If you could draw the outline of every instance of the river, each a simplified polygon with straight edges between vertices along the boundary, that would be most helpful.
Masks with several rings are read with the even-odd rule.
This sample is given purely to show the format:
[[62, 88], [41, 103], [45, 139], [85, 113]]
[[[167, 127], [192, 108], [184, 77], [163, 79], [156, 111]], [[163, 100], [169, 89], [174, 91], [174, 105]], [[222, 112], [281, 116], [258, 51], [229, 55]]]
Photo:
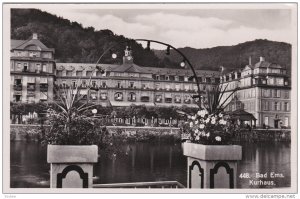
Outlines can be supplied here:
[[[100, 178], [94, 183], [111, 183], [134, 182], [159, 181], [177, 181], [186, 186], [187, 182], [187, 167], [186, 158], [182, 152], [182, 148], [180, 143], [158, 143], [154, 144], [150, 143], [136, 143], [132, 144], [125, 144], [120, 147], [121, 153], [115, 157], [105, 154], [101, 154], [98, 162], [94, 168], [94, 175]], [[290, 143], [277, 143], [240, 143], [243, 148], [243, 159], [238, 163], [237, 180], [237, 188], [263, 188], [290, 187], [291, 183], [290, 161], [291, 151]], [[49, 187], [49, 172], [50, 166], [47, 162], [46, 154], [46, 147], [34, 142], [26, 142], [16, 141], [11, 143], [10, 157], [11, 179], [10, 186], [13, 188], [34, 188]], [[268, 178], [263, 180], [271, 180], [276, 184], [272, 186], [264, 185], [254, 185], [249, 181], [257, 180], [256, 173], [264, 174], [267, 173]], [[271, 172], [278, 174], [282, 174], [283, 177], [271, 178]], [[244, 178], [246, 173], [250, 173], [250, 178]]]

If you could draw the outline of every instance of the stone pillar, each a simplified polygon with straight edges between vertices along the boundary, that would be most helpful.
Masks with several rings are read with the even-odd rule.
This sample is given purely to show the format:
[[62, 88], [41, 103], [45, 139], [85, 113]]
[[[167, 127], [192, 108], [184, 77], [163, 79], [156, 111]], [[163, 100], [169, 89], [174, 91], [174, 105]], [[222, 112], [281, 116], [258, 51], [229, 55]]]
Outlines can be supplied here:
[[97, 162], [98, 156], [98, 146], [94, 145], [80, 145], [76, 146], [70, 145], [48, 145], [47, 154], [47, 162], [51, 164], [50, 167], [50, 188], [91, 188], [93, 181], [93, 164]]
[[237, 170], [237, 161], [242, 159], [242, 147], [238, 145], [206, 145], [191, 143], [183, 143], [183, 149], [184, 155], [188, 157], [187, 166], [188, 171], [187, 182], [187, 187], [190, 188], [230, 188], [236, 188]]

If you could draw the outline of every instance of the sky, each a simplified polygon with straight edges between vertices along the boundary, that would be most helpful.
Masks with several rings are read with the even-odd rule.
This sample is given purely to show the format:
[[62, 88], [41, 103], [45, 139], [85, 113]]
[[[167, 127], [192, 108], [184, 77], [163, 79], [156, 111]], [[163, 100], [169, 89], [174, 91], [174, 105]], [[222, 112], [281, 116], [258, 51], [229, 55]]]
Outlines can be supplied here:
[[[97, 30], [106, 29], [110, 29], [116, 34], [135, 39], [150, 39], [165, 42], [177, 47], [209, 48], [217, 46], [224, 46], [233, 45], [257, 39], [266, 39], [291, 43], [292, 35], [291, 11], [287, 9], [197, 9], [119, 9], [87, 9], [50, 7], [48, 8], [42, 8], [42, 10], [82, 24], [85, 27], [92, 26]], [[150, 47], [160, 49], [162, 46], [155, 45]]]

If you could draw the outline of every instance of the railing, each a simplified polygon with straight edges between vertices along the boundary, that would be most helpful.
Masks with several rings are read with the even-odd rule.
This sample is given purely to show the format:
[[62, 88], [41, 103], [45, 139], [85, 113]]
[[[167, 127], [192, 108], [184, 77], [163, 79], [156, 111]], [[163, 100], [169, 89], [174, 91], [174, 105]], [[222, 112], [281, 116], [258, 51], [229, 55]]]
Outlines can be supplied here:
[[95, 184], [94, 183], [93, 188], [177, 188], [186, 188], [182, 184], [176, 181], [159, 181], [155, 182], [143, 182], [125, 183], [121, 183], [103, 184]]

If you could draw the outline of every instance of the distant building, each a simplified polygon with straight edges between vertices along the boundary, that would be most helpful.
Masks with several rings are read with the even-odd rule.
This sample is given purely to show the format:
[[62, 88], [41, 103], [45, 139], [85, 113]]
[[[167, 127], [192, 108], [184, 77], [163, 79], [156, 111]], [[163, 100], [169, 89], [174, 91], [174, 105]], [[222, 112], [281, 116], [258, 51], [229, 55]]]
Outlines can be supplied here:
[[45, 45], [38, 40], [37, 34], [33, 34], [31, 38], [27, 40], [11, 40], [11, 55], [10, 60], [11, 82], [11, 101], [16, 102], [34, 102], [47, 101], [49, 98], [53, 98], [53, 91], [55, 68], [54, 53], [54, 49], [46, 47]]
[[[94, 68], [97, 66], [94, 64], [70, 63], [57, 63], [56, 78], [57, 76], [57, 84], [61, 87], [70, 86], [75, 87], [79, 83], [82, 87], [81, 92], [85, 95], [84, 99], [89, 99], [95, 103], [105, 106], [130, 106], [130, 104], [152, 106], [181, 106], [185, 105], [189, 107], [197, 107], [195, 100], [191, 98], [191, 95], [196, 94], [197, 86], [194, 80], [188, 78], [193, 75], [191, 69], [175, 69], [165, 68], [143, 67], [134, 64], [131, 50], [127, 48], [124, 56], [122, 65], [102, 64], [98, 64], [106, 72], [103, 74]], [[205, 88], [212, 89], [219, 81], [219, 71], [210, 71], [196, 70], [201, 90]], [[93, 90], [87, 91], [89, 86], [100, 89], [97, 91]]]
[[267, 126], [274, 128], [286, 127], [290, 127], [290, 119], [291, 101], [290, 94], [291, 88], [290, 79], [285, 68], [277, 64], [268, 62], [262, 57], [260, 57], [260, 61], [252, 66], [251, 62], [240, 71], [235, 71], [228, 73], [223, 73], [220, 78], [221, 84], [224, 89], [227, 85], [227, 92], [223, 97], [224, 101], [234, 89], [238, 88], [237, 92], [230, 97], [230, 102], [226, 110], [229, 111], [234, 111], [239, 109], [243, 109], [248, 112], [254, 115], [257, 120], [255, 125], [260, 127]]

